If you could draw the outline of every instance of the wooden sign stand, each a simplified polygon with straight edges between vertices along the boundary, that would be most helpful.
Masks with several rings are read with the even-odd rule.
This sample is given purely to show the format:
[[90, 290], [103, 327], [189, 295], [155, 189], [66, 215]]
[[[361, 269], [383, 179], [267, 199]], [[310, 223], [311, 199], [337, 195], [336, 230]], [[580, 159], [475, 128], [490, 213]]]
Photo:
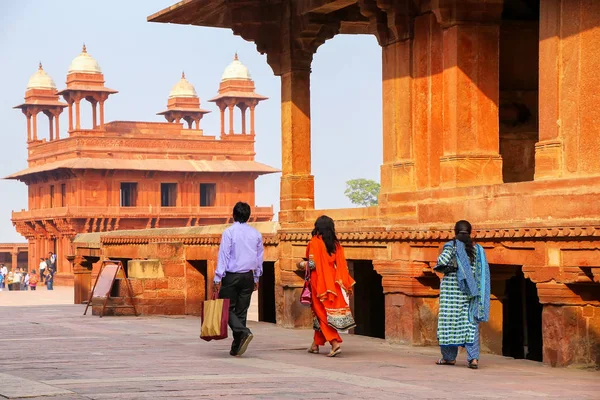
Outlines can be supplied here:
[[133, 292], [130, 282], [126, 278], [123, 266], [121, 261], [104, 260], [102, 263], [99, 274], [97, 276], [88, 301], [84, 314], [85, 316], [88, 309], [94, 299], [98, 299], [103, 300], [103, 305], [100, 318], [103, 316], [114, 282], [117, 277], [124, 280], [127, 284], [129, 295], [131, 301], [131, 305], [113, 306], [109, 308], [133, 308], [134, 313], [137, 317], [137, 312], [135, 306]]

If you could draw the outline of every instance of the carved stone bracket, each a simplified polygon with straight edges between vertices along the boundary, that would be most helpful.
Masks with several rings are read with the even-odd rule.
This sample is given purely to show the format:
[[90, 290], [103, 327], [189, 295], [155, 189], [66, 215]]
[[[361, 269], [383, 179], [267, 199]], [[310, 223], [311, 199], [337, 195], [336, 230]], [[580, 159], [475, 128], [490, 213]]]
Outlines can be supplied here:
[[388, 261], [374, 260], [373, 264], [375, 271], [382, 276], [382, 283], [385, 294], [396, 293], [404, 294], [409, 296], [428, 297], [437, 297], [439, 293], [438, 287], [439, 279], [431, 272], [428, 263], [397, 261]]
[[371, 31], [375, 32], [378, 41], [381, 46], [385, 46], [400, 41], [409, 39], [413, 37], [414, 29], [414, 18], [417, 12], [414, 1], [410, 0], [359, 0], [358, 4], [360, 8], [361, 14], [369, 19], [371, 27]]
[[293, 70], [310, 70], [312, 59], [319, 46], [340, 32], [340, 21], [316, 19], [309, 15], [301, 15], [295, 11], [295, 3], [288, 2], [236, 1], [230, 1], [228, 5], [232, 18], [232, 29], [234, 34], [255, 43], [258, 51], [262, 54], [266, 54], [268, 64], [272, 67], [274, 74], [279, 76]]
[[504, 4], [504, 0], [488, 0], [484, 1], [478, 0], [430, 0], [430, 9], [435, 15], [440, 25], [446, 28], [454, 25], [469, 24], [494, 24], [500, 22]]
[[547, 266], [543, 267], [524, 265], [522, 268], [525, 277], [531, 279], [532, 282], [536, 283], [543, 283], [554, 282], [564, 284], [587, 284], [597, 282], [599, 282], [600, 268], [590, 268], [588, 272], [584, 270], [585, 267], [573, 266]]

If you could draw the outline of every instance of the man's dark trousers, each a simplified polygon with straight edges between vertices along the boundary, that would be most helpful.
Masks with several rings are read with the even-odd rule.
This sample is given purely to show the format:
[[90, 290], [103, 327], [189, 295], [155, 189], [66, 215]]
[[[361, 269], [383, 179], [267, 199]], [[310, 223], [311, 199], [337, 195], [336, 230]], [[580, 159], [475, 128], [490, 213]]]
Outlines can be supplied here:
[[229, 320], [229, 325], [233, 332], [234, 341], [232, 345], [232, 349], [236, 348], [240, 343], [240, 339], [244, 336], [251, 333], [246, 326], [248, 309], [250, 305], [252, 294], [254, 290], [254, 275], [252, 271], [244, 273], [235, 273], [227, 272], [222, 281], [219, 297], [230, 299]]

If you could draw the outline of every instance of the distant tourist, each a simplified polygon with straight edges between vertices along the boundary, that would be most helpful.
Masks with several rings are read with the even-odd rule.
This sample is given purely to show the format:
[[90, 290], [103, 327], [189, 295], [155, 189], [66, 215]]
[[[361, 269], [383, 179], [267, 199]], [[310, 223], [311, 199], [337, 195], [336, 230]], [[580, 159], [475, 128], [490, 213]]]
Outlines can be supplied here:
[[57, 269], [56, 263], [57, 261], [57, 256], [53, 252], [49, 252], [49, 255], [48, 260], [49, 260], [48, 264], [48, 268], [52, 269], [54, 272], [55, 273]]
[[6, 281], [8, 273], [8, 270], [4, 263], [0, 264], [0, 274], [2, 277], [2, 282], [0, 285], [0, 289], [4, 289], [6, 286]]
[[22, 267], [21, 269], [23, 277], [21, 288], [21, 290], [25, 290], [25, 291], [29, 290], [30, 278], [30, 276], [28, 272], [24, 271], [24, 270]]
[[309, 280], [311, 289], [314, 337], [312, 345], [308, 349], [308, 353], [319, 354], [319, 347], [329, 342], [332, 348], [327, 357], [335, 357], [341, 353], [341, 346], [342, 340], [338, 331], [344, 331], [356, 326], [355, 322], [343, 292], [351, 297], [355, 281], [349, 274], [343, 248], [336, 237], [334, 220], [327, 216], [321, 216], [316, 220], [312, 234], [312, 238], [306, 249], [306, 259], [297, 265], [301, 268], [310, 270]]
[[0, 271], [0, 291], [3, 291], [4, 287], [4, 276]]
[[455, 365], [459, 347], [466, 347], [468, 367], [474, 369], [478, 368], [480, 351], [479, 336], [479, 323], [488, 321], [490, 308], [490, 275], [489, 268], [483, 247], [472, 242], [471, 235], [472, 227], [468, 221], [461, 220], [457, 222], [454, 229], [456, 237], [453, 241], [446, 243], [438, 259], [436, 269], [444, 273], [440, 288], [439, 310], [437, 334], [439, 344], [441, 348], [442, 358], [437, 361], [437, 365]]
[[239, 201], [234, 207], [233, 212], [234, 224], [223, 232], [220, 245], [217, 268], [215, 272], [214, 283], [214, 290], [219, 292], [219, 297], [230, 299], [229, 325], [233, 332], [233, 341], [230, 352], [231, 356], [242, 356], [253, 338], [251, 331], [246, 327], [247, 313], [251, 300], [252, 292], [258, 290], [260, 276], [262, 275], [264, 250], [261, 234], [254, 228], [246, 224], [251, 214], [250, 205]]
[[40, 258], [39, 271], [41, 282], [43, 285], [45, 282], [45, 273], [47, 266], [47, 264], [44, 258]]
[[12, 290], [16, 291], [20, 291], [21, 289], [21, 284], [23, 277], [21, 273], [19, 268], [16, 268], [16, 270], [12, 278]]
[[6, 284], [10, 292], [11, 291], [13, 290], [13, 276], [14, 274], [12, 270], [6, 275]]
[[50, 267], [47, 267], [46, 270], [46, 284], [47, 290], [53, 290], [54, 275], [55, 275], [54, 269]]
[[31, 290], [34, 291], [36, 290], [39, 279], [38, 275], [37, 275], [35, 270], [32, 270], [31, 274], [29, 276], [29, 285]]

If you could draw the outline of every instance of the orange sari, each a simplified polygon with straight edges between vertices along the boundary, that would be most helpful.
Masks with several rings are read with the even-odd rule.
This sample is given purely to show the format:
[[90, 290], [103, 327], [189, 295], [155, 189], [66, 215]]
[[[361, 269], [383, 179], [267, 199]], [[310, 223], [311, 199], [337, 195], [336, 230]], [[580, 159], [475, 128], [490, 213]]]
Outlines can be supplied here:
[[314, 236], [307, 246], [306, 253], [307, 259], [312, 253], [316, 268], [311, 271], [310, 282], [312, 295], [313, 327], [315, 331], [314, 338], [315, 344], [320, 346], [335, 340], [343, 342], [337, 330], [346, 330], [354, 327], [355, 323], [348, 305], [342, 293], [342, 288], [347, 291], [351, 290], [355, 282], [349, 274], [347, 264], [342, 246], [338, 245], [335, 253], [331, 255], [327, 252], [325, 244], [319, 236]]

